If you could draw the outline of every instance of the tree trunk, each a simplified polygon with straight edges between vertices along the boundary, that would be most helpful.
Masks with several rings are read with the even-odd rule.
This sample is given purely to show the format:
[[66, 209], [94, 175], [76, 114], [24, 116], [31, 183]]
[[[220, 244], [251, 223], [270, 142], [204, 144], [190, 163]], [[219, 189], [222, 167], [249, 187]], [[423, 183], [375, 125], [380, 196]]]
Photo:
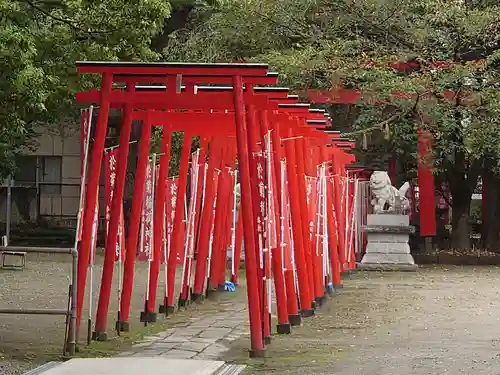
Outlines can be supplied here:
[[469, 249], [470, 247], [469, 213], [471, 199], [464, 196], [456, 195], [453, 196], [452, 219], [452, 232], [451, 236], [452, 242], [452, 247], [456, 249]]
[[[471, 245], [469, 224], [470, 208], [473, 191], [477, 185], [477, 181], [482, 169], [484, 159], [477, 159], [469, 163], [467, 163], [463, 154], [456, 153], [454, 164], [446, 166], [447, 181], [451, 192], [452, 224], [452, 230], [451, 237], [452, 247], [456, 249], [470, 249]], [[464, 164], [469, 166], [463, 169]]]
[[485, 163], [485, 168], [482, 179], [484, 190], [482, 206], [482, 223], [481, 227], [483, 247], [492, 250], [499, 248], [500, 240], [500, 220], [498, 220], [498, 210], [500, 207], [500, 177], [493, 172], [491, 163]]

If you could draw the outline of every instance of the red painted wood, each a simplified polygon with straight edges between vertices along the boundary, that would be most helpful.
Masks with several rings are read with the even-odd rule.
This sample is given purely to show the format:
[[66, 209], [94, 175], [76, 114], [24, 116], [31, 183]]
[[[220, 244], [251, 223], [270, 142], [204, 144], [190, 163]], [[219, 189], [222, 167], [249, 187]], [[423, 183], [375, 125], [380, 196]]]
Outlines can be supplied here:
[[121, 299], [121, 317], [122, 321], [129, 321], [131, 301], [134, 281], [134, 268], [136, 259], [139, 234], [140, 221], [144, 196], [145, 185], [148, 157], [150, 149], [150, 142], [152, 127], [147, 118], [141, 132], [141, 139], [139, 143], [139, 149], [133, 196], [126, 251], [127, 251], [124, 264], [124, 270], [123, 285]]
[[235, 76], [233, 80], [235, 108], [235, 120], [237, 132], [237, 146], [238, 160], [240, 172], [241, 206], [243, 220], [244, 234], [244, 244], [247, 285], [248, 306], [251, 334], [251, 354], [258, 355], [264, 351], [263, 333], [261, 332], [262, 322], [259, 294], [258, 266], [256, 255], [257, 250], [255, 239], [251, 234], [255, 233], [255, 229], [253, 219], [253, 213], [251, 187], [250, 164], [250, 158], [248, 144], [247, 125], [245, 119], [245, 104], [243, 92], [243, 83], [240, 76]]
[[[128, 162], [129, 145], [132, 126], [132, 106], [126, 105], [121, 125], [117, 164], [116, 169], [116, 179], [113, 196], [111, 204], [111, 212], [107, 238], [99, 299], [96, 318], [96, 325], [95, 330], [98, 335], [106, 332], [107, 326], [107, 319], [111, 294], [113, 274], [115, 262], [115, 258], [118, 234], [119, 221], [123, 210], [123, 200], [126, 178], [126, 173]], [[134, 90], [134, 87], [128, 87], [127, 90]], [[119, 320], [122, 320], [120, 311]], [[126, 229], [122, 228], [123, 232]]]
[[419, 195], [420, 227], [420, 235], [423, 237], [431, 237], [436, 235], [435, 193], [434, 176], [432, 172], [432, 160], [431, 149], [432, 137], [427, 133], [423, 129], [419, 128], [418, 133], [418, 173]]
[[173, 75], [192, 76], [207, 77], [207, 82], [211, 82], [211, 78], [215, 76], [223, 76], [230, 77], [232, 76], [249, 77], [261, 76], [265, 77], [268, 73], [268, 68], [267, 64], [209, 64], [187, 63], [176, 63], [162, 62], [154, 63], [132, 62], [98, 62], [80, 61], [76, 63], [78, 73], [108, 73], [118, 75], [136, 76], [145, 75]]
[[79, 249], [79, 253], [77, 271], [77, 298], [76, 303], [77, 309], [77, 330], [79, 327], [82, 316], [85, 293], [87, 271], [90, 258], [91, 240], [95, 209], [98, 198], [98, 189], [106, 134], [108, 117], [110, 106], [109, 96], [111, 91], [112, 77], [110, 74], [105, 74], [102, 78], [100, 97], [99, 99], [100, 107], [96, 127], [95, 138], [90, 156], [89, 173], [87, 186], [85, 194], [85, 208], [83, 217], [82, 238]]

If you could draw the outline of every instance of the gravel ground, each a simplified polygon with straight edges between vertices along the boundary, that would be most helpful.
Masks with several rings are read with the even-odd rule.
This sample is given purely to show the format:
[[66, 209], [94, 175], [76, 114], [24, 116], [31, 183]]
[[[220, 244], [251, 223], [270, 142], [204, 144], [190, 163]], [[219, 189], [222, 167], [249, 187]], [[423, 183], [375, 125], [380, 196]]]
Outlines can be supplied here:
[[[65, 321], [64, 317], [56, 316], [24, 315], [20, 316], [8, 315], [0, 315], [0, 375], [16, 375], [47, 361], [61, 357], [64, 334]], [[26, 269], [22, 271], [0, 270], [0, 308], [37, 308], [66, 309], [71, 267], [71, 257], [67, 255], [30, 254], [27, 257]], [[130, 321], [133, 327], [142, 326], [139, 322], [139, 316], [144, 304], [144, 295], [147, 273], [147, 263], [137, 263], [134, 291], [132, 300], [131, 317]], [[98, 297], [103, 257], [99, 255], [96, 260], [94, 297], [94, 315]], [[117, 305], [117, 293], [115, 292], [111, 301], [108, 321], [109, 327], [108, 334], [113, 334]], [[87, 294], [85, 303], [84, 320], [82, 324], [80, 336], [85, 340], [88, 299]], [[163, 276], [160, 276], [158, 304], [163, 297]], [[117, 273], [115, 268], [113, 288], [116, 292]], [[180, 279], [180, 270], [178, 269], [176, 278]]]
[[[345, 288], [318, 311], [314, 317], [305, 320], [302, 327], [294, 328], [292, 336], [274, 336], [273, 341], [267, 348], [267, 358], [263, 360], [249, 360], [247, 351], [249, 346], [248, 336], [231, 343], [232, 349], [221, 358], [227, 361], [247, 364], [246, 375], [268, 374], [369, 375], [380, 373], [387, 375], [500, 374], [500, 318], [498, 296], [500, 292], [500, 268], [494, 267], [477, 268], [467, 267], [431, 267], [421, 269], [416, 273], [357, 273], [345, 282]], [[64, 319], [57, 317], [2, 315], [0, 319], [0, 374], [17, 375], [30, 368], [60, 355], [64, 330]], [[65, 308], [70, 266], [69, 259], [62, 256], [29, 255], [26, 271], [0, 271], [0, 307], [32, 307]], [[145, 264], [139, 264], [137, 271], [131, 322], [138, 322], [138, 316], [142, 308], [147, 269]], [[177, 315], [174, 319], [181, 320], [190, 315], [203, 314], [208, 305], [192, 306], [185, 312]], [[242, 290], [232, 296], [229, 302], [213, 302], [231, 309], [231, 303], [240, 305], [247, 295]], [[109, 321], [111, 334], [117, 302], [115, 297], [112, 302]], [[99, 257], [95, 275], [99, 275], [102, 259]]]
[[307, 319], [302, 327], [294, 329], [291, 336], [275, 336], [272, 343], [267, 348], [267, 358], [263, 360], [248, 360], [248, 339], [241, 339], [233, 344], [233, 348], [223, 359], [248, 365], [245, 375], [265, 374], [318, 375], [364, 375], [383, 374], [387, 375], [500, 374], [500, 303], [498, 299], [500, 288], [500, 268], [433, 267], [420, 270], [416, 273], [358, 273], [353, 275], [351, 280], [346, 280], [344, 289], [317, 312], [316, 316]]

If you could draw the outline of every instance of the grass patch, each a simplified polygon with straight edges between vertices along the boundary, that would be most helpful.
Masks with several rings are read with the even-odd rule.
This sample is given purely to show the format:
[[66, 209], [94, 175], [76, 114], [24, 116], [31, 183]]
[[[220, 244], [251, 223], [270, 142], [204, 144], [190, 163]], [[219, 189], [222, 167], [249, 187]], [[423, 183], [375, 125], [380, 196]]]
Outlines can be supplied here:
[[131, 348], [133, 344], [141, 341], [147, 336], [153, 336], [159, 333], [167, 330], [177, 323], [178, 319], [172, 319], [159, 322], [145, 326], [142, 323], [137, 325], [135, 329], [131, 332], [122, 332], [120, 336], [116, 336], [111, 338], [106, 341], [93, 341], [88, 345], [81, 345], [77, 354], [77, 357], [85, 358], [100, 357], [110, 357], [118, 354]]

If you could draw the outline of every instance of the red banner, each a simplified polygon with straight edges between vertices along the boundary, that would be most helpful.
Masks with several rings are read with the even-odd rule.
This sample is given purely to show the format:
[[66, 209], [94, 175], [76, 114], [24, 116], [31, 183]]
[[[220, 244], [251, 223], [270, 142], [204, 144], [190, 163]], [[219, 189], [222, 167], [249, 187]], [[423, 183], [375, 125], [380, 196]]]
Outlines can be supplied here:
[[196, 197], [198, 193], [199, 188], [197, 185], [198, 181], [199, 159], [199, 152], [193, 152], [191, 161], [192, 159], [190, 170], [190, 189], [189, 193], [190, 195], [189, 204], [186, 221], [184, 241], [185, 244], [183, 252], [182, 250], [179, 255], [184, 255], [178, 259], [184, 262], [185, 253], [188, 254], [188, 259], [193, 257], [194, 253], [194, 243], [196, 214], [195, 209], [196, 201]]
[[259, 208], [257, 212], [257, 231], [259, 242], [260, 264], [261, 268], [263, 267], [263, 263], [262, 252], [265, 245], [265, 221], [267, 205], [266, 198], [266, 187], [265, 183], [266, 169], [266, 159], [263, 154], [259, 154], [254, 156], [256, 162], [257, 168], [257, 179], [259, 199]]
[[[116, 179], [116, 168], [119, 150], [117, 148], [110, 151], [106, 152], [104, 157], [105, 163], [105, 239], [107, 240], [108, 235], [112, 204]], [[116, 249], [115, 261], [120, 261], [123, 257], [125, 249], [124, 227], [123, 204], [120, 210], [120, 216]]]
[[[177, 199], [178, 183], [178, 177], [168, 179], [166, 186], [167, 191], [166, 194], [166, 233], [167, 259], [170, 252], [171, 241], [171, 237], [173, 232], [173, 226], [175, 215], [176, 203]], [[178, 252], [177, 263], [179, 264], [183, 263], [183, 259], [178, 254], [182, 252]]]
[[213, 211], [211, 219], [211, 227], [209, 245], [209, 252], [210, 256], [209, 257], [211, 258], [212, 249], [214, 236], [215, 222], [216, 207], [217, 203], [218, 195], [219, 173], [216, 172], [214, 175], [214, 181], [213, 179], [214, 188], [214, 192]]
[[154, 175], [152, 163], [148, 163], [146, 174], [145, 189], [141, 222], [141, 240], [140, 249], [138, 257], [138, 260], [143, 261], [152, 260], [153, 254], [153, 221], [154, 199]]
[[316, 234], [317, 216], [317, 177], [306, 176], [306, 197], [308, 208], [308, 222], [311, 239]]
[[[82, 181], [83, 177], [86, 158], [84, 153], [88, 150], [86, 146], [90, 125], [90, 110], [84, 109], [81, 113], [80, 136], [80, 165], [81, 187], [83, 189], [85, 189], [85, 183], [86, 182]], [[79, 227], [77, 229], [77, 240], [81, 242], [82, 236], [83, 224], [84, 204], [85, 192], [80, 195], [79, 215], [80, 215]]]
[[[290, 271], [294, 270], [293, 263], [291, 227], [291, 220], [289, 206], [289, 198], [287, 186], [286, 181], [286, 175], [284, 171], [282, 171], [282, 214], [283, 218], [282, 227], [282, 234], [283, 238], [281, 239], [284, 244], [283, 253], [283, 258], [284, 270]], [[282, 165], [282, 169], [287, 167]]]
[[90, 119], [90, 110], [85, 109], [81, 113], [80, 136], [80, 148], [81, 170], [81, 177], [83, 174], [84, 165], [85, 159], [85, 152], [87, 149], [86, 145], [89, 131]]
[[[97, 200], [95, 208], [93, 221], [92, 232], [91, 243], [92, 249], [91, 247], [92, 253], [92, 258], [94, 261], [96, 257], [97, 239], [98, 226], [99, 216], [99, 205], [98, 200]], [[83, 221], [83, 216], [81, 221], [82, 223]]]
[[274, 165], [273, 156], [271, 152], [268, 152], [271, 158], [268, 162], [268, 166], [271, 166], [268, 175], [267, 173], [268, 179], [267, 184], [269, 191], [268, 193], [269, 199], [268, 203], [269, 207], [267, 215], [269, 215], [267, 219], [269, 223], [267, 236], [268, 240], [268, 246], [270, 249], [274, 249], [278, 248], [279, 244], [278, 243], [276, 229], [277, 231], [277, 225], [279, 225], [278, 218], [276, 214], [276, 205], [278, 202], [276, 194], [280, 194], [280, 192], [276, 192], [276, 188], [274, 182], [276, 179], [276, 173], [275, 168], [271, 167]]
[[[77, 242], [82, 240], [85, 201], [86, 181], [83, 181], [84, 175], [85, 164], [87, 160], [86, 153], [88, 153], [88, 145], [91, 126], [91, 119], [92, 113], [91, 109], [86, 109], [81, 112], [80, 137], [80, 165], [81, 187], [83, 191], [80, 195], [79, 213], [80, 217], [79, 224], [77, 230]], [[92, 259], [95, 259], [95, 255], [97, 244], [97, 236], [99, 213], [99, 203], [97, 199], [94, 211], [94, 216], [93, 221], [91, 243]]]

